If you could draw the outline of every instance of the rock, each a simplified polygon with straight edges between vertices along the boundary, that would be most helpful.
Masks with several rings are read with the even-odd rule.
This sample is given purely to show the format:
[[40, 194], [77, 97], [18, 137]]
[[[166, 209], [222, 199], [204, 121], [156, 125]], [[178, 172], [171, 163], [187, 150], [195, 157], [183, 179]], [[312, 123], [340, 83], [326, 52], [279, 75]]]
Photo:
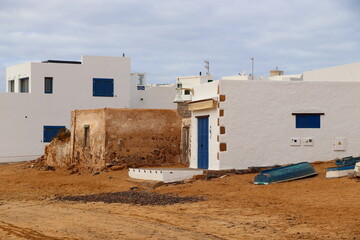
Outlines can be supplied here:
[[45, 169], [43, 170], [48, 171], [55, 171], [55, 168], [51, 166], [45, 166]]
[[93, 175], [93, 176], [98, 175], [101, 173], [99, 172], [95, 172]]
[[139, 190], [139, 187], [133, 186], [135, 187], [132, 187], [129, 189], [130, 191]]
[[124, 169], [126, 167], [123, 165], [116, 165], [118, 166], [113, 166], [110, 168], [112, 171], [116, 171]]
[[207, 176], [206, 174], [201, 174], [199, 175], [194, 175], [192, 178], [192, 180], [205, 180]]

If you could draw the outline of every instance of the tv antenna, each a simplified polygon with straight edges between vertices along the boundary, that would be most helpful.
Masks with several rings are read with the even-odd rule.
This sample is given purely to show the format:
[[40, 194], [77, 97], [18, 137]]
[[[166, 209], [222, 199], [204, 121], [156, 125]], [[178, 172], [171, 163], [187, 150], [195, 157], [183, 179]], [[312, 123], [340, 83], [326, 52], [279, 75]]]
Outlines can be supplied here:
[[205, 60], [204, 63], [205, 63], [206, 75], [209, 76], [210, 75], [210, 71], [209, 60]]

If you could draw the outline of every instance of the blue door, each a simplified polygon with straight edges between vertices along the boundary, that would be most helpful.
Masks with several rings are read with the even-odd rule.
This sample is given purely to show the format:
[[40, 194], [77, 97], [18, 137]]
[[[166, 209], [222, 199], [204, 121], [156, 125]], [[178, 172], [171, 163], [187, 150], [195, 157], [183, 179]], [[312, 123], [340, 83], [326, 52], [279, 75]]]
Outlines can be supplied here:
[[207, 117], [199, 117], [198, 120], [198, 168], [204, 169], [208, 169], [209, 163], [209, 146], [208, 148], [209, 142], [209, 118]]

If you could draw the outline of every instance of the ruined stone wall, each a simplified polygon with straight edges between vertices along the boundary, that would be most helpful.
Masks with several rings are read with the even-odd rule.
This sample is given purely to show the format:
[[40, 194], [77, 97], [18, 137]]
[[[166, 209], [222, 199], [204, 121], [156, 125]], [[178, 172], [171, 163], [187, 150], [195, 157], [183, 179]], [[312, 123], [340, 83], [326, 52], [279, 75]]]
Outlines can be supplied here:
[[105, 160], [104, 156], [105, 150], [105, 109], [94, 109], [92, 110], [76, 110], [72, 112], [71, 142], [71, 161], [72, 165], [79, 166], [92, 166], [90, 167], [105, 166]]
[[44, 153], [45, 164], [49, 166], [52, 166], [60, 168], [68, 168], [71, 166], [70, 151], [70, 139], [65, 139], [67, 140], [62, 141], [55, 139], [54, 138], [49, 145], [45, 146], [45, 155]]
[[124, 165], [133, 167], [148, 166], [161, 166], [180, 162], [180, 152], [181, 130], [182, 119], [176, 110], [133, 109], [105, 109], [106, 127], [106, 149], [105, 158], [107, 164]]
[[187, 102], [181, 102], [177, 103], [177, 108], [179, 115], [183, 117], [184, 118], [190, 118], [191, 116], [191, 111], [189, 110], [189, 106]]
[[189, 166], [189, 164], [191, 156], [191, 132], [190, 130], [191, 126], [191, 118], [184, 118], [182, 121], [181, 143], [180, 149], [181, 153], [181, 163], [184, 165]]

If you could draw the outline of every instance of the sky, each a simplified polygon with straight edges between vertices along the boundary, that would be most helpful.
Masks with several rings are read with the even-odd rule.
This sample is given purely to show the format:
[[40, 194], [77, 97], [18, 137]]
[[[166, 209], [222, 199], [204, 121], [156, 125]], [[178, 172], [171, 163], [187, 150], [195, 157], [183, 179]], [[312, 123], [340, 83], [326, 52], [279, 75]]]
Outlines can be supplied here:
[[254, 75], [268, 76], [270, 71], [277, 67], [287, 74], [294, 74], [321, 68], [356, 62], [360, 62], [360, 0], [196, 0], [15, 0], [0, 0], [0, 91], [5, 91], [6, 67], [27, 62], [39, 62], [45, 60], [64, 60], [81, 61], [81, 55], [108, 56], [122, 56], [123, 53], [132, 60], [132, 72], [147, 72], [148, 83], [174, 83], [177, 76], [198, 75], [200, 71], [205, 73], [204, 60], [210, 60], [210, 72], [216, 80], [223, 76], [236, 75], [244, 70], [251, 74], [251, 58], [254, 58]]

